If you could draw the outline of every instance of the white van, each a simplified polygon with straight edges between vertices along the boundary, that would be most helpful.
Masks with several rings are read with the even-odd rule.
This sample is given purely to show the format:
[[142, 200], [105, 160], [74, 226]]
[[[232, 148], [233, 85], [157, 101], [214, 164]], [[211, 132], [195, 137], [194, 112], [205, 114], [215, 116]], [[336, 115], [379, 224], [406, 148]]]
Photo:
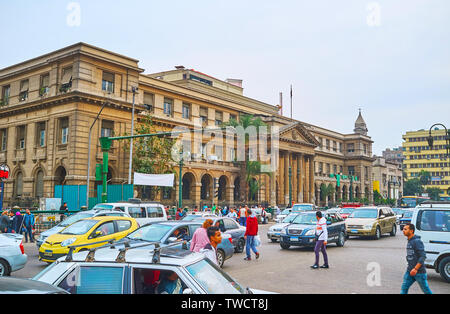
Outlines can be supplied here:
[[98, 204], [92, 209], [112, 209], [110, 210], [118, 209], [126, 213], [136, 220], [140, 227], [149, 224], [162, 221], [166, 221], [168, 220], [166, 212], [164, 206], [161, 204], [153, 202], [142, 202], [138, 199], [132, 199], [127, 202], [113, 203], [106, 203]]
[[425, 267], [434, 269], [448, 282], [450, 282], [450, 202], [445, 202], [427, 201], [417, 206], [415, 210], [411, 222], [416, 228], [415, 234], [421, 237], [421, 239], [424, 244], [427, 257], [425, 263]]

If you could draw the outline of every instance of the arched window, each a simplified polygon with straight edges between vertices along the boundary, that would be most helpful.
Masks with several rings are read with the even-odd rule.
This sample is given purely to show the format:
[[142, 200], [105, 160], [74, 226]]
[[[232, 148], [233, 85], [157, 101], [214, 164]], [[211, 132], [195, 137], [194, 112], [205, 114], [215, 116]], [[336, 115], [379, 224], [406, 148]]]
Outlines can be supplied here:
[[16, 178], [14, 184], [14, 195], [15, 197], [19, 197], [23, 195], [23, 176], [22, 172], [18, 172], [20, 173], [17, 173]]
[[35, 197], [40, 198], [44, 196], [44, 174], [42, 170], [39, 170], [36, 175], [35, 184]]

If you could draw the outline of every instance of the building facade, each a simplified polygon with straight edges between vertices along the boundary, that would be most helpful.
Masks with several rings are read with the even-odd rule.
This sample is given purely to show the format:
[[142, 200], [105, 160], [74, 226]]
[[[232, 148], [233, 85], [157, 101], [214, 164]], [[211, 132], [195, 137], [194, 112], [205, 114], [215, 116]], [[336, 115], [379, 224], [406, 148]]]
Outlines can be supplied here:
[[[234, 79], [223, 81], [194, 70], [178, 66], [176, 70], [146, 75], [137, 60], [83, 43], [79, 43], [56, 51], [0, 70], [1, 101], [0, 106], [0, 163], [10, 166], [11, 174], [5, 185], [5, 204], [11, 205], [20, 200], [53, 197], [56, 185], [86, 185], [88, 159], [91, 165], [89, 190], [91, 198], [100, 182], [95, 181], [95, 165], [101, 163], [103, 157], [98, 139], [102, 137], [130, 134], [134, 97], [137, 122], [144, 115], [150, 115], [158, 129], [167, 131], [175, 128], [216, 127], [233, 120], [239, 121], [243, 115], [249, 114], [262, 119], [267, 126], [280, 128], [275, 172], [258, 175], [259, 189], [252, 201], [272, 205], [288, 205], [290, 189], [293, 202], [312, 202], [324, 205], [355, 197], [373, 199], [372, 186], [372, 142], [361, 114], [357, 118], [353, 134], [343, 134], [281, 116], [277, 107], [243, 96], [242, 81]], [[238, 146], [224, 148], [219, 143], [212, 152], [207, 152], [206, 139], [184, 164], [182, 175], [182, 199], [186, 206], [209, 204], [237, 204], [242, 201], [242, 168], [235, 160]], [[113, 185], [127, 183], [129, 154], [126, 141], [114, 141], [109, 155], [108, 182]], [[174, 189], [152, 193], [152, 198], [168, 205], [175, 205], [179, 197], [177, 163], [173, 167], [176, 177]], [[321, 190], [324, 185], [336, 187], [334, 193], [324, 196]], [[342, 179], [338, 182], [332, 174], [353, 175], [357, 180]], [[88, 156], [89, 133], [92, 127], [91, 155]], [[96, 122], [97, 115], [103, 105], [104, 109]], [[218, 195], [214, 190], [214, 181], [218, 186]], [[132, 89], [138, 87], [138, 92], [133, 95]]]
[[390, 161], [382, 157], [377, 157], [373, 164], [373, 170], [374, 190], [378, 191], [384, 199], [395, 199], [397, 200], [401, 198], [403, 194], [403, 174], [402, 165], [396, 162]]
[[439, 188], [441, 191], [441, 196], [448, 197], [448, 190], [450, 187], [450, 158], [447, 154], [446, 143], [446, 137], [445, 130], [441, 129], [431, 130], [434, 141], [433, 147], [429, 147], [427, 139], [430, 131], [424, 130], [406, 132], [403, 136], [404, 143], [403, 144], [405, 158], [404, 162], [405, 180], [418, 178], [422, 170], [429, 172], [431, 176], [431, 179], [428, 185], [424, 186], [425, 189], [430, 188]]

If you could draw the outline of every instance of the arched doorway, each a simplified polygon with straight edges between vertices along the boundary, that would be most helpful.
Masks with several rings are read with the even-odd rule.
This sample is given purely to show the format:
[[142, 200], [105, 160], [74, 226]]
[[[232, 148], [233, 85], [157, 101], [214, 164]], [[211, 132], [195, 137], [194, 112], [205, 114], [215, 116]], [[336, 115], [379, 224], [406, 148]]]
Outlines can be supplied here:
[[41, 169], [36, 173], [35, 182], [35, 186], [34, 193], [36, 198], [42, 198], [44, 195], [44, 174], [42, 170]]
[[237, 177], [234, 182], [234, 199], [235, 203], [240, 201], [240, 179], [241, 178]]
[[249, 199], [253, 202], [257, 202], [258, 200], [259, 183], [258, 182], [256, 179], [257, 178], [252, 178], [249, 183]]
[[191, 173], [185, 173], [182, 180], [182, 185], [183, 183], [182, 190], [182, 196], [183, 200], [192, 200], [193, 198], [193, 187], [195, 183], [195, 178], [193, 174]]
[[355, 189], [355, 197], [356, 199], [360, 199], [361, 197], [360, 193], [360, 189], [359, 186], [356, 186]]
[[226, 176], [221, 176], [219, 179], [218, 199], [220, 201], [225, 201], [226, 199], [227, 178]]
[[17, 198], [21, 197], [23, 194], [23, 174], [20, 170], [16, 175], [14, 182], [14, 197]]
[[212, 200], [213, 194], [212, 188], [213, 186], [213, 180], [210, 174], [204, 174], [201, 180], [201, 199], [204, 200]]
[[343, 185], [345, 186], [342, 186], [342, 200], [345, 201], [343, 202], [348, 201], [348, 197], [347, 194], [348, 194], [347, 190], [347, 186]]
[[66, 169], [62, 166], [60, 166], [56, 169], [55, 174], [55, 185], [64, 185], [65, 183], [65, 179], [67, 174]]

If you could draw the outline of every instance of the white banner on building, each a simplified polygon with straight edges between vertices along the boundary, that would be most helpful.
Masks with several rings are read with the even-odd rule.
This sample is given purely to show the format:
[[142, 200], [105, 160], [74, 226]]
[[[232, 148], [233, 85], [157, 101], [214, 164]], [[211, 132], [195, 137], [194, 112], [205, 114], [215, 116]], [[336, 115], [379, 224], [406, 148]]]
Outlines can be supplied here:
[[173, 187], [174, 185], [174, 174], [150, 174], [134, 173], [134, 185], [148, 186], [152, 186]]

